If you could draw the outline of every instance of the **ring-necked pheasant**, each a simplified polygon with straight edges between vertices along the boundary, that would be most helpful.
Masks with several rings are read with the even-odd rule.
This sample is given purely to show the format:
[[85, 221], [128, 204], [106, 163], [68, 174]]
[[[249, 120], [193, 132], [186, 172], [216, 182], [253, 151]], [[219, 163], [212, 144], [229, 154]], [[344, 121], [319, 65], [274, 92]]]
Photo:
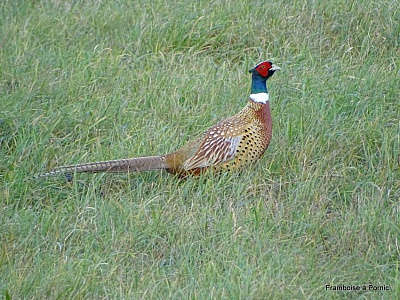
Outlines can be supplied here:
[[51, 175], [87, 172], [125, 172], [146, 171], [158, 169], [164, 169], [168, 172], [182, 176], [197, 175], [207, 170], [211, 169], [217, 172], [229, 171], [235, 169], [239, 169], [258, 160], [268, 147], [272, 133], [272, 121], [269, 103], [269, 97], [266, 82], [279, 68], [268, 61], [263, 61], [249, 71], [252, 75], [251, 92], [248, 104], [237, 114], [217, 123], [196, 139], [174, 152], [166, 155], [134, 158], [105, 161], [58, 167], [53, 171], [35, 176], [34, 178], [38, 178]]

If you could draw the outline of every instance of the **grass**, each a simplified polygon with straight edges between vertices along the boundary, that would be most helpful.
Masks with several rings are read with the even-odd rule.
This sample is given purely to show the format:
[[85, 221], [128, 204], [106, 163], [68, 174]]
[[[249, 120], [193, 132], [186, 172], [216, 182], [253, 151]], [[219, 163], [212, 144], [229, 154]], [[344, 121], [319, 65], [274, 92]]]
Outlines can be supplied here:
[[[0, 5], [0, 103], [0, 294], [6, 299], [340, 299], [395, 299], [400, 297], [400, 152], [400, 75], [400, 6], [398, 1], [345, 1], [341, 0], [252, 2], [216, 1], [71, 1], [33, 1], [3, 1]], [[245, 105], [250, 83], [248, 69], [268, 58], [284, 69], [269, 81], [274, 127], [273, 141], [259, 163], [241, 173], [215, 177], [208, 175], [183, 181], [164, 173], [78, 175], [70, 185], [62, 178], [26, 181], [32, 175], [57, 166], [82, 162], [167, 153], [181, 146], [219, 120], [235, 113]], [[326, 291], [327, 285], [388, 286], [386, 291]]]

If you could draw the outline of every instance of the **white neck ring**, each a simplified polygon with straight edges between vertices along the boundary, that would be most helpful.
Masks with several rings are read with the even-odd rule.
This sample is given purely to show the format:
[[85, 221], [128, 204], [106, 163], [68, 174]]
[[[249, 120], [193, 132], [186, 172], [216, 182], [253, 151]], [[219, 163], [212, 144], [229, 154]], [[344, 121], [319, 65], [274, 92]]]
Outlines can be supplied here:
[[250, 99], [253, 101], [257, 103], [261, 103], [266, 104], [269, 100], [269, 94], [267, 93], [259, 93], [255, 94], [250, 94]]

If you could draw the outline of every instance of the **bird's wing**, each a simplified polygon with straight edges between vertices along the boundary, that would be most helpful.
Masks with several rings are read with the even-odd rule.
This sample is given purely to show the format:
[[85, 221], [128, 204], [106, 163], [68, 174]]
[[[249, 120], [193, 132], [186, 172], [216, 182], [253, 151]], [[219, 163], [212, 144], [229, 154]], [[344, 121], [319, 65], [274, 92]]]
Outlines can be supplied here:
[[194, 154], [182, 163], [185, 170], [189, 170], [199, 168], [204, 168], [217, 165], [231, 160], [235, 157], [238, 146], [243, 136], [242, 131], [238, 130], [241, 126], [230, 120], [225, 120], [215, 125], [206, 132], [204, 139], [200, 146]]

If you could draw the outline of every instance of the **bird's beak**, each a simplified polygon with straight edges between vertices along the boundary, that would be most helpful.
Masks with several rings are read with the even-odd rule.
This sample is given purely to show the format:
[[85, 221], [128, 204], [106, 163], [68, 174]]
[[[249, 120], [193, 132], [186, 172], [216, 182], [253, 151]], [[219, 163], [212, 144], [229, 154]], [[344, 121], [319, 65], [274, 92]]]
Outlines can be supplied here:
[[274, 71], [280, 70], [282, 69], [278, 66], [273, 65], [272, 68], [268, 69]]

